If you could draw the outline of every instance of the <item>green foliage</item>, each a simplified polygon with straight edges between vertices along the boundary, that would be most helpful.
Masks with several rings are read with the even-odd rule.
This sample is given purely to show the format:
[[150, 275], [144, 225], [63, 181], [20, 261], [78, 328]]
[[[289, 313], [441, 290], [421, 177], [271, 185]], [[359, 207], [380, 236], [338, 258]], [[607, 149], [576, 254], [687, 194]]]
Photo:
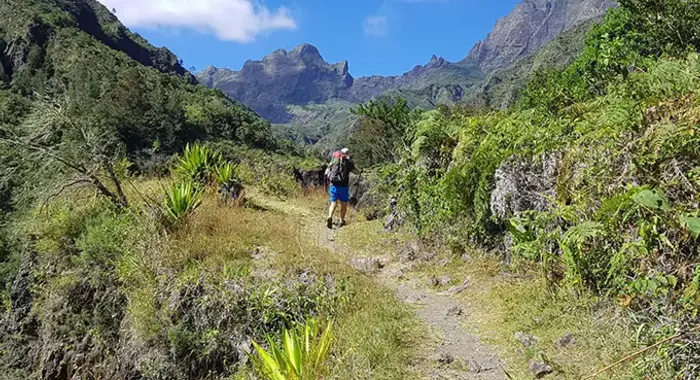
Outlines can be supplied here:
[[[539, 71], [525, 90], [518, 108], [502, 112], [475, 112], [453, 108], [424, 113], [414, 129], [403, 137], [412, 147], [410, 158], [404, 164], [387, 166], [390, 192], [398, 195], [398, 207], [421, 237], [444, 243], [457, 241], [490, 249], [505, 247], [504, 255], [514, 267], [539, 265], [550, 289], [564, 288], [577, 294], [588, 292], [619, 298], [621, 304], [653, 325], [645, 335], [645, 345], [698, 323], [698, 195], [700, 191], [700, 137], [697, 130], [700, 59], [696, 53], [683, 53], [696, 48], [692, 42], [699, 13], [692, 12], [697, 2], [665, 2], [644, 2], [659, 13], [646, 13], [628, 6], [610, 12], [604, 24], [592, 28], [583, 54], [564, 71]], [[692, 373], [700, 364], [700, 357], [691, 353], [696, 344], [690, 336], [681, 343], [664, 345], [659, 351], [662, 356], [644, 363], [643, 373], [667, 373], [674, 378]], [[681, 30], [683, 45], [670, 35]]]
[[234, 176], [235, 166], [231, 163], [224, 163], [215, 166], [214, 173], [214, 178], [216, 182], [219, 186], [223, 186], [228, 184], [235, 179]]
[[330, 322], [322, 330], [315, 319], [308, 319], [305, 324], [291, 330], [285, 328], [282, 333], [282, 346], [278, 346], [273, 337], [268, 334], [267, 339], [269, 350], [268, 352], [256, 342], [252, 341], [257, 355], [253, 357], [253, 363], [259, 373], [267, 379], [274, 380], [291, 380], [314, 379], [323, 377], [327, 369], [326, 361], [329, 350], [333, 340], [333, 327]]
[[201, 204], [203, 195], [203, 190], [198, 188], [191, 182], [180, 182], [172, 185], [170, 189], [164, 191], [165, 195], [164, 208], [167, 217], [172, 226], [177, 226], [182, 224], [189, 215]]
[[415, 125], [420, 115], [420, 111], [411, 110], [406, 100], [400, 97], [389, 99], [372, 100], [352, 110], [353, 114], [361, 117], [359, 127], [352, 134], [349, 141], [349, 145], [361, 166], [367, 167], [379, 164], [402, 161], [409, 155], [415, 129]]
[[[181, 150], [186, 143], [209, 140], [227, 140], [267, 150], [278, 149], [278, 142], [272, 135], [270, 125], [247, 108], [229, 99], [221, 92], [196, 85], [191, 75], [180, 66], [176, 57], [166, 49], [155, 48], [140, 37], [130, 32], [107, 10], [95, 0], [82, 0], [78, 2], [14, 0], [0, 4], [0, 15], [11, 21], [0, 30], [0, 40], [13, 44], [17, 36], [32, 35], [26, 47], [29, 53], [27, 64], [14, 59], [8, 91], [0, 90], [0, 112], [0, 129], [4, 124], [17, 126], [33, 102], [37, 109], [65, 97], [72, 103], [64, 112], [78, 114], [89, 123], [115, 137], [127, 156], [140, 165], [133, 169], [140, 172], [150, 161]], [[50, 101], [36, 103], [35, 94]], [[12, 101], [6, 102], [6, 93], [18, 94], [12, 95]], [[92, 16], [95, 21], [87, 22]], [[153, 148], [158, 141], [158, 149]]]
[[230, 162], [235, 166], [234, 173], [235, 180], [247, 185], [254, 185], [266, 194], [283, 198], [297, 195], [301, 190], [294, 176], [294, 169], [316, 169], [322, 165], [321, 161], [313, 158], [288, 154], [272, 153], [257, 149], [252, 149], [242, 146], [224, 142], [211, 144], [213, 150], [222, 156], [225, 161]]
[[181, 156], [177, 156], [177, 165], [173, 171], [186, 181], [190, 181], [197, 184], [204, 185], [211, 183], [216, 175], [218, 166], [222, 164], [222, 160], [220, 155], [216, 154], [207, 146], [200, 144], [191, 145], [187, 144]]
[[[555, 113], [578, 102], [585, 101], [607, 93], [609, 88], [625, 81], [632, 72], [645, 70], [663, 55], [679, 58], [691, 51], [697, 51], [700, 47], [700, 4], [696, 1], [673, 0], [669, 1], [657, 0], [622, 0], [620, 8], [609, 11], [603, 24], [594, 26], [589, 33], [584, 51], [574, 63], [564, 70], [544, 69], [537, 72], [530, 81], [523, 92], [520, 104], [521, 109], [539, 108]], [[639, 93], [633, 96], [644, 96]]]

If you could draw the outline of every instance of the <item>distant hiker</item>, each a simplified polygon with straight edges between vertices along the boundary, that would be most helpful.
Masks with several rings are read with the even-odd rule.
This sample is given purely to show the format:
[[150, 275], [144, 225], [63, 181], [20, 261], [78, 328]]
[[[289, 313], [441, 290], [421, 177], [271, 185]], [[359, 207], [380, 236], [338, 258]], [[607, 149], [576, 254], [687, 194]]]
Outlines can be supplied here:
[[341, 220], [339, 226], [341, 227], [346, 224], [345, 219], [347, 211], [347, 206], [350, 199], [349, 182], [349, 176], [350, 172], [360, 175], [360, 171], [355, 166], [348, 156], [349, 151], [348, 147], [333, 153], [332, 159], [326, 170], [326, 177], [330, 183], [329, 189], [330, 199], [330, 204], [327, 222], [327, 226], [330, 230], [333, 226], [333, 218], [338, 201], [341, 207], [340, 213]]

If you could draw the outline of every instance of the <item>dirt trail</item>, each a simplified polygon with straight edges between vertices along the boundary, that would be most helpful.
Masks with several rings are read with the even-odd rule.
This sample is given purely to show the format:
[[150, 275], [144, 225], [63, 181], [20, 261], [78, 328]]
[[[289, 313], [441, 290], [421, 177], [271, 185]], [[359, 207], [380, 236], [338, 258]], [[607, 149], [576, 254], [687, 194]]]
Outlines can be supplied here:
[[[407, 265], [392, 260], [395, 255], [389, 255], [382, 259], [384, 265], [375, 276], [377, 282], [395, 291], [397, 299], [414, 307], [417, 317], [430, 327], [435, 337], [431, 355], [423, 361], [428, 364], [421, 369], [424, 378], [432, 380], [505, 380], [509, 378], [494, 350], [482, 341], [479, 336], [469, 332], [471, 314], [467, 307], [462, 305], [448, 294], [438, 293], [426, 288], [420, 281], [403, 276], [408, 270]], [[353, 252], [338, 239], [337, 230], [328, 230], [317, 214], [297, 205], [266, 199], [264, 202], [266, 207], [298, 216], [303, 224], [305, 233], [317, 241], [318, 245], [332, 250], [344, 256], [350, 261], [354, 259], [372, 259], [362, 252]]]
[[[406, 278], [407, 266], [398, 262], [393, 262], [389, 257], [381, 259], [386, 264], [375, 277], [379, 283], [395, 291], [397, 299], [414, 307], [417, 316], [430, 327], [436, 338], [437, 343], [432, 348], [433, 354], [427, 360], [430, 365], [422, 371], [426, 379], [505, 380], [509, 378], [494, 350], [480, 339], [478, 335], [469, 332], [467, 327], [471, 325], [469, 310], [447, 294], [437, 293], [423, 286], [419, 280]], [[362, 252], [352, 252], [338, 239], [337, 230], [329, 230], [319, 222], [309, 221], [311, 231], [316, 234], [319, 244], [346, 256], [348, 260], [365, 258]]]

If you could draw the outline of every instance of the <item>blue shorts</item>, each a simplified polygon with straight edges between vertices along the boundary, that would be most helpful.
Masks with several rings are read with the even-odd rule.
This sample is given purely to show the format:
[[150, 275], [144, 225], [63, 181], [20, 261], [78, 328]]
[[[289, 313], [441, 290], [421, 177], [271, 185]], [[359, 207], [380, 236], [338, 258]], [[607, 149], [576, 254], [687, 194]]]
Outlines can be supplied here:
[[345, 203], [349, 202], [349, 186], [336, 186], [331, 184], [329, 188], [330, 200], [332, 202], [340, 201]]

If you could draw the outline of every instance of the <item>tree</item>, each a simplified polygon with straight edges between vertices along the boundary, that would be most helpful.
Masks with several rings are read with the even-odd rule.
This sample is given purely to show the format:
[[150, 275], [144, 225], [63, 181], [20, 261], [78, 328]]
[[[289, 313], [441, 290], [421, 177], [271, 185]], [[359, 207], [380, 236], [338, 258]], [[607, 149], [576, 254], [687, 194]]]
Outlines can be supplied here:
[[361, 117], [357, 128], [350, 137], [351, 148], [358, 153], [363, 152], [373, 158], [366, 160], [370, 165], [392, 162], [399, 163], [411, 155], [411, 146], [415, 137], [415, 127], [422, 111], [412, 110], [405, 99], [401, 97], [393, 99], [384, 98], [379, 100], [373, 100], [361, 105], [356, 109], [350, 110], [354, 114]]
[[49, 193], [46, 200], [56, 197], [69, 188], [80, 186], [90, 186], [120, 209], [130, 206], [119, 179], [119, 167], [124, 155], [124, 150], [116, 130], [107, 128], [93, 115], [84, 111], [89, 104], [84, 96], [71, 98], [69, 94], [65, 94], [56, 101], [47, 98], [40, 101], [35, 110], [22, 125], [11, 130], [7, 127], [0, 127], [0, 146], [4, 145], [3, 150], [10, 151], [22, 158], [21, 166], [16, 166], [15, 171], [21, 170], [26, 185], [40, 191], [46, 189]]

